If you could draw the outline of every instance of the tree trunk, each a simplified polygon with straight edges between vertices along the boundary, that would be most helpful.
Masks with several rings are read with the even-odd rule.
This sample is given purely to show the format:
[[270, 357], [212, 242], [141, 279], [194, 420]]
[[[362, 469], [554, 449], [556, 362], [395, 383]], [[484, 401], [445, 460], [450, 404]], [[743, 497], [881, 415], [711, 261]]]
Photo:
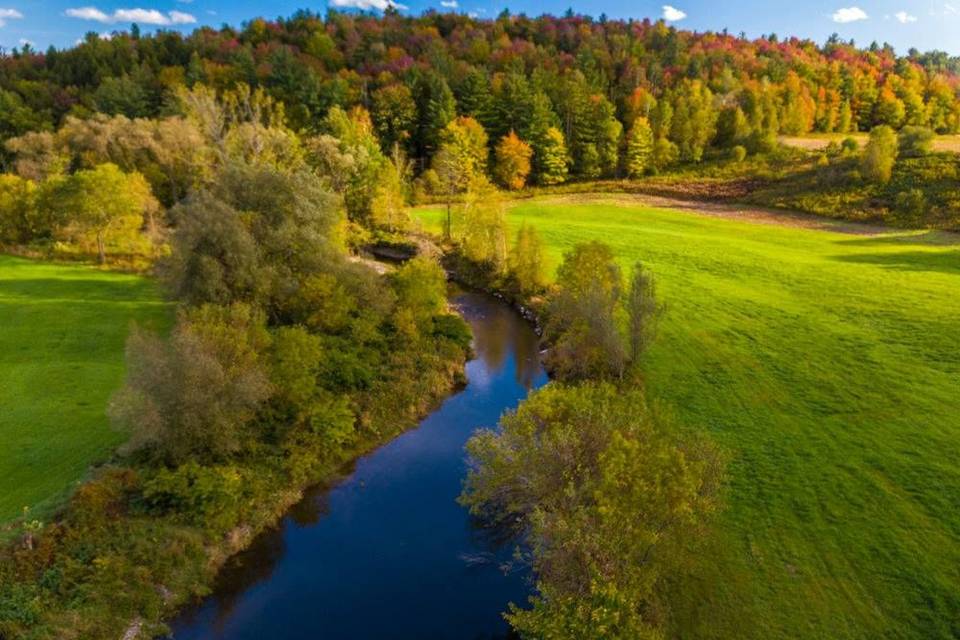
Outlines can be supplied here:
[[451, 216], [451, 202], [448, 198], [446, 205], [446, 230], [445, 228], [446, 236], [446, 240], [449, 241], [452, 239]]
[[102, 231], [97, 231], [98, 262], [102, 265], [106, 263], [105, 248], [103, 233]]

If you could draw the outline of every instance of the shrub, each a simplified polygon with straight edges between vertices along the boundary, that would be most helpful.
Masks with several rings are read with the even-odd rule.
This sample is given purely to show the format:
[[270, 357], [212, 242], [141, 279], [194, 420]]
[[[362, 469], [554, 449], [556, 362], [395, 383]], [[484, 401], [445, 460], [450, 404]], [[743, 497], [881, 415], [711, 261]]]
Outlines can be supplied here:
[[452, 341], [460, 347], [466, 349], [471, 344], [472, 336], [469, 326], [459, 315], [453, 314], [442, 314], [433, 318], [433, 336]]
[[911, 189], [898, 193], [895, 199], [895, 205], [897, 216], [902, 222], [910, 224], [917, 224], [923, 220], [928, 210], [927, 198], [922, 190], [918, 188]]
[[859, 149], [859, 143], [855, 138], [851, 137], [847, 137], [842, 140], [840, 147], [841, 151], [845, 154], [851, 154], [856, 153]]
[[204, 467], [192, 461], [173, 469], [162, 469], [153, 477], [144, 482], [143, 499], [148, 509], [162, 514], [175, 513], [182, 521], [199, 526], [210, 532], [225, 532], [239, 521], [244, 501], [245, 479], [237, 468], [230, 466]]
[[870, 138], [862, 154], [860, 165], [861, 173], [867, 181], [883, 184], [889, 182], [897, 156], [898, 148], [896, 135], [891, 127], [884, 125], [876, 126], [871, 132]]
[[730, 154], [730, 158], [736, 163], [740, 163], [745, 160], [747, 155], [747, 151], [745, 147], [741, 145], [736, 145], [731, 149]]
[[773, 152], [779, 145], [775, 132], [771, 131], [756, 131], [748, 138], [748, 147], [751, 152], [757, 154], [765, 154]]
[[918, 126], [907, 126], [901, 130], [898, 137], [899, 153], [902, 157], [920, 157], [930, 153], [935, 134], [931, 129]]

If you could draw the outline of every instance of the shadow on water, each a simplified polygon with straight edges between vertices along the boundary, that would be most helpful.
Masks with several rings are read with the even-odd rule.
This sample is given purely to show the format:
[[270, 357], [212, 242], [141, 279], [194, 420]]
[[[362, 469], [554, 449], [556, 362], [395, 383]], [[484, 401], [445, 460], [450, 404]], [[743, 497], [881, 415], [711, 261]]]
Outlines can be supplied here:
[[201, 639], [375, 638], [391, 639], [490, 639], [511, 637], [502, 615], [510, 602], [524, 604], [530, 592], [530, 572], [514, 558], [514, 541], [478, 525], [456, 502], [465, 472], [463, 445], [477, 427], [494, 427], [500, 415], [548, 380], [538, 360], [538, 339], [531, 327], [503, 303], [485, 294], [453, 291], [450, 301], [472, 325], [476, 357], [467, 364], [467, 385], [411, 430], [358, 461], [350, 474], [334, 488], [319, 487], [307, 493], [274, 529], [268, 530], [223, 568], [212, 595], [185, 613], [171, 625], [176, 640]]

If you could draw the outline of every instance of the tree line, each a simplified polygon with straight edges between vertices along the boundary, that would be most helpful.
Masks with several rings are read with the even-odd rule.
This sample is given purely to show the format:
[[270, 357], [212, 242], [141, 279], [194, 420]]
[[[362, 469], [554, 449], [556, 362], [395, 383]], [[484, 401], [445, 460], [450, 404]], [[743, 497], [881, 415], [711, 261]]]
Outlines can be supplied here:
[[[769, 150], [777, 134], [868, 131], [877, 126], [920, 126], [943, 134], [960, 130], [956, 60], [938, 53], [898, 55], [887, 45], [859, 49], [834, 37], [821, 46], [807, 40], [764, 37], [752, 41], [726, 33], [680, 31], [661, 22], [594, 19], [578, 15], [530, 17], [505, 13], [493, 21], [432, 12], [408, 18], [391, 11], [380, 17], [329, 12], [325, 17], [303, 10], [284, 20], [253, 19], [241, 28], [202, 28], [187, 36], [171, 31], [143, 37], [136, 28], [105, 40], [93, 34], [73, 49], [37, 52], [27, 47], [0, 57], [0, 143], [32, 131], [56, 131], [70, 118], [87, 119], [97, 112], [130, 118], [158, 118], [175, 111], [179, 90], [203, 84], [221, 93], [246, 84], [287, 105], [286, 120], [293, 131], [315, 134], [324, 130], [330, 112], [362, 106], [369, 114], [386, 155], [399, 146], [420, 173], [439, 150], [443, 130], [458, 117], [470, 116], [485, 129], [491, 158], [501, 149], [514, 162], [526, 153], [515, 137], [530, 147], [530, 181], [550, 185], [570, 177], [585, 179], [639, 174], [681, 162], [698, 162], [708, 148], [743, 146], [748, 152]], [[518, 176], [496, 174], [503, 185], [519, 186]]]

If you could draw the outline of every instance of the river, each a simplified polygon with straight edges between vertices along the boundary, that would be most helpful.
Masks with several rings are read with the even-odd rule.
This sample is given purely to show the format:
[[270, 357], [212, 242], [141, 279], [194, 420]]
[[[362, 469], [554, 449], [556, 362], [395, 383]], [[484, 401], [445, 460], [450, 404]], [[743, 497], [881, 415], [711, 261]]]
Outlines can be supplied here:
[[476, 357], [466, 364], [467, 385], [414, 428], [358, 461], [349, 476], [333, 488], [310, 492], [281, 521], [225, 566], [211, 595], [171, 624], [175, 640], [210, 639], [250, 640], [320, 639], [470, 640], [507, 637], [508, 628], [501, 615], [510, 601], [524, 605], [531, 589], [528, 571], [512, 564], [513, 547], [496, 544], [455, 501], [466, 471], [463, 446], [476, 428], [495, 425], [500, 415], [548, 380], [539, 363], [537, 337], [529, 325], [505, 304], [483, 293], [453, 292], [452, 303], [473, 328]]

